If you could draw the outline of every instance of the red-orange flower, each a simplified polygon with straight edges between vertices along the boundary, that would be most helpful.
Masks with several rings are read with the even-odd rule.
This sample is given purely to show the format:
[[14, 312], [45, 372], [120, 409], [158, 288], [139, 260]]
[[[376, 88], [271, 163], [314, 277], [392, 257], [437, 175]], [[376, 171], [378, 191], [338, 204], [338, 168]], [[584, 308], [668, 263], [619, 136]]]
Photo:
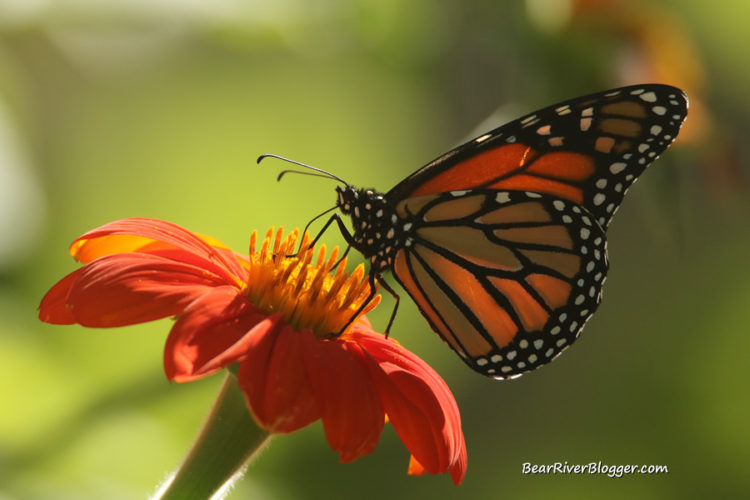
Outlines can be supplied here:
[[49, 291], [40, 304], [40, 320], [55, 324], [79, 324], [91, 327], [117, 327], [176, 315], [163, 355], [168, 379], [187, 383], [239, 362], [238, 381], [257, 423], [272, 433], [289, 433], [321, 418], [329, 444], [346, 463], [374, 450], [387, 417], [412, 455], [409, 474], [450, 472], [455, 484], [462, 482], [466, 466], [466, 452], [457, 405], [445, 382], [427, 364], [393, 340], [375, 332], [362, 315], [340, 337], [335, 335], [370, 293], [361, 265], [349, 276], [342, 261], [333, 273], [337, 248], [327, 261], [322, 247], [314, 264], [312, 248], [290, 258], [298, 236], [268, 233], [259, 252], [255, 252], [256, 234], [252, 235], [249, 257], [240, 255], [219, 242], [167, 222], [151, 219], [126, 219], [104, 225], [81, 236], [71, 244], [70, 255], [86, 265], [65, 277]]

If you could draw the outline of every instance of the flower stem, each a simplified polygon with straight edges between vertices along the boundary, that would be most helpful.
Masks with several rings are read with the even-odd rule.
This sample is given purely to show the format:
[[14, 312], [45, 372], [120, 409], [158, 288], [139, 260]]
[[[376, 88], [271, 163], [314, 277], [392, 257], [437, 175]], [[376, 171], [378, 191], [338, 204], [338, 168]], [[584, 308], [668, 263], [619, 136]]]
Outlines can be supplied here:
[[236, 479], [242, 476], [244, 470], [252, 457], [261, 450], [270, 437], [269, 433], [258, 426], [247, 408], [244, 396], [237, 383], [236, 377], [229, 371], [216, 401], [200, 435], [187, 456], [168, 483], [161, 487], [155, 498], [159, 500], [188, 499], [207, 499], [220, 492], [226, 492]]

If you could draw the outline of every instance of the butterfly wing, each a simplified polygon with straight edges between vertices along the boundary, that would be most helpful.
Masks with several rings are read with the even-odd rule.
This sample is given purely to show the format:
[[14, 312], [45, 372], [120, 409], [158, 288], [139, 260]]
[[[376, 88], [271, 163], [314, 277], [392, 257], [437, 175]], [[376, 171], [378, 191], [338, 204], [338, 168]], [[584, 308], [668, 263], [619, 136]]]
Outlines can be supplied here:
[[397, 206], [397, 214], [413, 223], [410, 239], [396, 255], [393, 267], [394, 276], [412, 297], [431, 326], [473, 370], [495, 378], [512, 378], [547, 363], [574, 342], [601, 300], [601, 289], [608, 267], [604, 231], [582, 207], [565, 199], [531, 192], [475, 190], [470, 192], [426, 195], [405, 200]]
[[643, 172], [674, 140], [687, 113], [687, 98], [681, 90], [667, 85], [650, 84], [626, 87], [573, 99], [540, 110], [495, 129], [456, 148], [423, 167], [393, 188], [385, 197], [394, 203], [407, 198], [458, 190], [485, 189], [524, 191], [553, 195], [580, 205], [590, 212], [601, 227], [606, 228], [629, 187]]

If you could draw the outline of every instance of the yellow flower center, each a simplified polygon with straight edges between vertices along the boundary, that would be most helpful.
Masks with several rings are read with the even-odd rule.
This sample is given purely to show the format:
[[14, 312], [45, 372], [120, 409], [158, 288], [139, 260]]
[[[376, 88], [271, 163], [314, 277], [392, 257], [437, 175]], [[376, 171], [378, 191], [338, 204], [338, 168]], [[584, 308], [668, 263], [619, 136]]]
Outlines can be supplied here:
[[[321, 245], [315, 264], [313, 258], [316, 249], [311, 246], [307, 233], [303, 237], [299, 252], [295, 250], [299, 234], [297, 229], [284, 239], [282, 227], [275, 233], [272, 227], [267, 233], [260, 250], [256, 253], [257, 233], [253, 232], [250, 243], [248, 278], [244, 292], [253, 304], [267, 314], [281, 313], [286, 322], [298, 330], [311, 329], [318, 338], [336, 337], [370, 295], [370, 288], [367, 280], [363, 280], [365, 273], [362, 263], [350, 274], [346, 272], [346, 258], [337, 263], [338, 247], [334, 248], [327, 261], [325, 245]], [[380, 296], [376, 295], [359, 314], [364, 314], [374, 308], [380, 301]]]

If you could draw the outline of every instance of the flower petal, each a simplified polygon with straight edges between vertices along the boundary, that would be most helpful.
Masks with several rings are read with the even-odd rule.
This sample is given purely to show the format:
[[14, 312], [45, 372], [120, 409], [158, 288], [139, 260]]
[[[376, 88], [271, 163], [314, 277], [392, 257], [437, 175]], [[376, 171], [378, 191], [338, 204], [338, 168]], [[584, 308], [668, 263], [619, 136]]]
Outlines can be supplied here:
[[75, 324], [76, 322], [71, 310], [68, 306], [68, 302], [71, 289], [80, 275], [83, 269], [79, 269], [66, 276], [51, 288], [43, 298], [39, 307], [39, 318], [43, 321], [52, 324]]
[[71, 244], [70, 253], [77, 260], [83, 263], [88, 263], [99, 257], [116, 253], [152, 251], [171, 248], [183, 250], [224, 267], [229, 273], [239, 276], [244, 276], [242, 266], [231, 255], [226, 246], [213, 239], [208, 239], [209, 243], [199, 236], [175, 224], [157, 219], [143, 218], [130, 218], [111, 222], [88, 232], [78, 238]]
[[90, 327], [109, 327], [129, 325], [159, 319], [180, 313], [189, 303], [202, 295], [207, 289], [226, 284], [224, 280], [202, 268], [157, 255], [134, 253], [111, 255], [99, 258], [64, 278], [47, 293], [40, 306], [40, 320], [66, 324], [75, 323]]
[[385, 422], [384, 413], [373, 381], [369, 373], [365, 356], [360, 346], [355, 343], [339, 339], [331, 340], [319, 340], [311, 335], [301, 335], [305, 364], [315, 398], [321, 411], [323, 424], [327, 439], [333, 450], [340, 452], [340, 462], [345, 463], [370, 453], [375, 449]]
[[233, 286], [221, 286], [207, 291], [199, 298], [190, 304], [178, 318], [171, 330], [165, 346], [164, 357], [165, 371], [169, 379], [179, 382], [188, 382], [213, 373], [240, 360], [245, 354], [247, 339], [258, 333], [257, 328], [271, 328], [276, 322], [268, 320], [268, 316], [256, 308]]
[[357, 341], [372, 358], [371, 371], [377, 384], [382, 403], [391, 423], [417, 463], [410, 466], [410, 473], [420, 473], [422, 469], [434, 474], [450, 471], [455, 484], [459, 484], [465, 475], [466, 465], [466, 449], [457, 405], [448, 387], [432, 368], [409, 351], [400, 347], [396, 342], [378, 335], [368, 335], [356, 324], [351, 333], [352, 340]]
[[265, 328], [246, 336], [244, 345], [247, 355], [240, 365], [238, 376], [238, 383], [245, 393], [248, 401], [248, 406], [260, 425], [271, 432], [288, 433], [300, 429], [321, 417], [321, 411], [315, 400], [305, 365], [303, 347], [300, 336], [306, 335], [313, 336], [309, 331], [297, 332], [280, 320], [269, 328]]

